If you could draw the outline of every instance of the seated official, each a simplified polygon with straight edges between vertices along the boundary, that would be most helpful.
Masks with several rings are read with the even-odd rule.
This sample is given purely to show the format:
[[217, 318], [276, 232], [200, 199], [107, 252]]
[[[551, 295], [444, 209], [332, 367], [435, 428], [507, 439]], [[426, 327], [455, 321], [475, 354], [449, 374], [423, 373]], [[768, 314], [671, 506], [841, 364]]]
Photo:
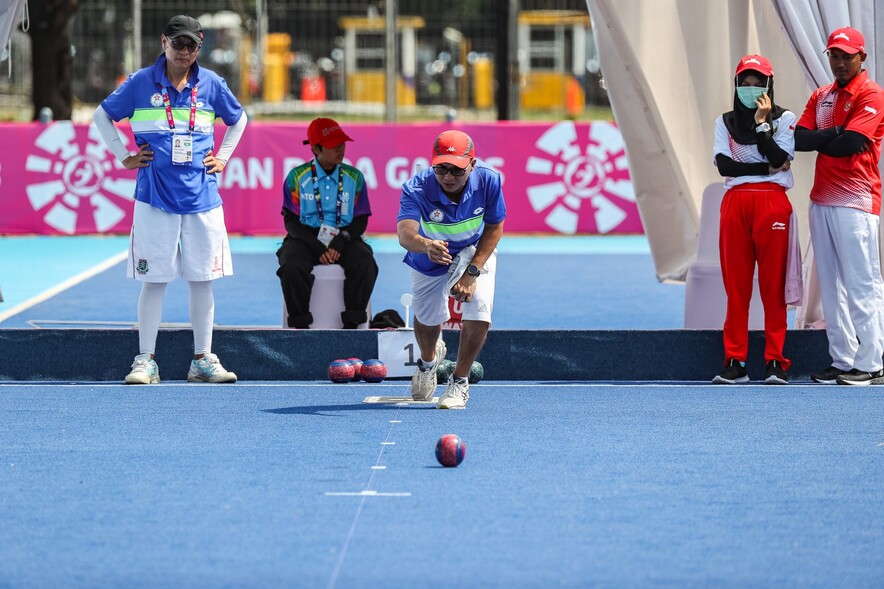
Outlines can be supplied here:
[[277, 254], [279, 264], [278, 275], [288, 313], [288, 326], [292, 328], [308, 328], [314, 320], [308, 306], [314, 281], [313, 266], [320, 264], [339, 264], [345, 272], [344, 291], [345, 310], [340, 314], [344, 329], [355, 329], [359, 324], [367, 322], [367, 309], [378, 273], [372, 249], [363, 239], [371, 211], [364, 176], [357, 168], [343, 163], [347, 141], [353, 141], [333, 119], [317, 118], [308, 127], [305, 145], [309, 144], [315, 158], [289, 171], [285, 181], [282, 213], [287, 234]]

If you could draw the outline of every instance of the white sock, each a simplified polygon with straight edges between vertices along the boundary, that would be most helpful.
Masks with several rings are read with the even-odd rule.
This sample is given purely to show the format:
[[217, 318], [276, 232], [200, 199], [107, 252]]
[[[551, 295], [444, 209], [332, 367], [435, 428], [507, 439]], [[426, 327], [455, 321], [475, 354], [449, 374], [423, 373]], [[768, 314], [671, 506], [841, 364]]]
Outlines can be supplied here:
[[193, 329], [194, 345], [194, 354], [207, 354], [211, 352], [214, 316], [214, 299], [211, 281], [189, 281], [190, 293], [189, 301], [190, 305], [190, 316]]
[[419, 362], [419, 366], [420, 370], [425, 371], [431, 370], [436, 367], [437, 360], [435, 359], [429, 362], [420, 357]]
[[158, 331], [161, 322], [164, 292], [167, 283], [160, 283], [142, 282], [142, 286], [138, 301], [138, 306], [139, 354], [154, 354], [155, 350]]

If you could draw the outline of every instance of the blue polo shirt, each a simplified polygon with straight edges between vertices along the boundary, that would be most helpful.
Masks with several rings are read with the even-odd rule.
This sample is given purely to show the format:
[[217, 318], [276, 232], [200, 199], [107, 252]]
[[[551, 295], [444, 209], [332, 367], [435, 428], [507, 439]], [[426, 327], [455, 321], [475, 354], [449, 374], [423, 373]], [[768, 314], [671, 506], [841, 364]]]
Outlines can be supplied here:
[[[429, 239], [447, 241], [450, 255], [455, 256], [460, 250], [479, 241], [486, 223], [494, 225], [502, 222], [506, 216], [506, 210], [499, 172], [478, 160], [470, 174], [459, 203], [452, 202], [444, 193], [431, 168], [426, 169], [413, 177], [403, 185], [397, 221], [409, 219], [420, 222], [419, 234]], [[427, 254], [407, 252], [403, 261], [410, 267], [426, 275], [437, 276], [447, 272], [448, 266], [432, 262]]]
[[[355, 215], [372, 215], [364, 176], [360, 170], [347, 164], [338, 165], [329, 175], [314, 159], [292, 169], [285, 178], [283, 189], [283, 207], [296, 214], [303, 225], [317, 228], [321, 226], [315, 194], [318, 189], [322, 205], [323, 221], [326, 225], [335, 226], [339, 177], [343, 182], [341, 216], [341, 222], [336, 226], [344, 227], [350, 224]], [[315, 188], [311, 169], [314, 162], [316, 167], [316, 176], [317, 184]]]
[[[213, 71], [200, 67], [194, 61], [187, 84], [180, 93], [165, 76], [166, 58], [162, 53], [154, 64], [135, 72], [100, 104], [114, 121], [129, 120], [137, 145], [148, 144], [154, 152], [154, 158], [147, 167], [139, 168], [137, 173], [135, 199], [171, 213], [184, 214], [208, 211], [222, 205], [217, 185], [217, 175], [208, 175], [202, 162], [209, 149], [216, 153], [214, 142], [214, 120], [219, 117], [229, 126], [234, 125], [242, 116], [242, 108], [224, 80]], [[172, 165], [172, 136], [178, 134], [188, 134], [193, 85], [197, 87], [195, 127], [193, 134], [193, 158], [189, 165]], [[170, 130], [162, 95], [163, 88], [168, 92], [176, 129]]]

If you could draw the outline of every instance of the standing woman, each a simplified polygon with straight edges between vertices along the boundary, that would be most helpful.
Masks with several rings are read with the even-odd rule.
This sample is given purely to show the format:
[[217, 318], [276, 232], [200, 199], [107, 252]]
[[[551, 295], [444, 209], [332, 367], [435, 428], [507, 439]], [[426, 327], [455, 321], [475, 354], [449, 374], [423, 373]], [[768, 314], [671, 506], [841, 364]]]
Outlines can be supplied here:
[[792, 207], [785, 192], [794, 185], [790, 162], [794, 155], [794, 135], [796, 115], [774, 104], [773, 70], [769, 61], [761, 55], [747, 55], [740, 60], [736, 70], [733, 110], [718, 117], [715, 127], [714, 162], [725, 181], [726, 192], [722, 202], [720, 216], [720, 259], [727, 302], [727, 311], [723, 329], [725, 360], [724, 368], [712, 381], [718, 384], [748, 383], [746, 364], [748, 349], [748, 319], [756, 262], [761, 299], [764, 307], [766, 384], [787, 384], [790, 361], [784, 357], [783, 350], [787, 327], [787, 309], [785, 291]]

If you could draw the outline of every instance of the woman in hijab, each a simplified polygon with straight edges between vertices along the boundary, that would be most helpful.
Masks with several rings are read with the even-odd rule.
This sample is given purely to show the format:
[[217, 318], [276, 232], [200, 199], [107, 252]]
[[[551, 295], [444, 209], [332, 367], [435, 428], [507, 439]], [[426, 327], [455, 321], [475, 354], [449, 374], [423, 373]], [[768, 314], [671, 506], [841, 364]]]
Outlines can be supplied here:
[[758, 267], [758, 283], [764, 310], [766, 384], [787, 384], [790, 361], [782, 354], [787, 329], [786, 274], [792, 208], [785, 191], [794, 185], [790, 164], [794, 154], [795, 115], [774, 103], [773, 70], [769, 61], [761, 55], [747, 55], [741, 59], [736, 69], [733, 109], [718, 117], [715, 125], [714, 162], [725, 181], [726, 192], [721, 205], [719, 243], [721, 268], [727, 300], [727, 308], [723, 331], [725, 356], [725, 368], [712, 380], [719, 385], [749, 382], [746, 367], [748, 348], [748, 319], [756, 262]]

